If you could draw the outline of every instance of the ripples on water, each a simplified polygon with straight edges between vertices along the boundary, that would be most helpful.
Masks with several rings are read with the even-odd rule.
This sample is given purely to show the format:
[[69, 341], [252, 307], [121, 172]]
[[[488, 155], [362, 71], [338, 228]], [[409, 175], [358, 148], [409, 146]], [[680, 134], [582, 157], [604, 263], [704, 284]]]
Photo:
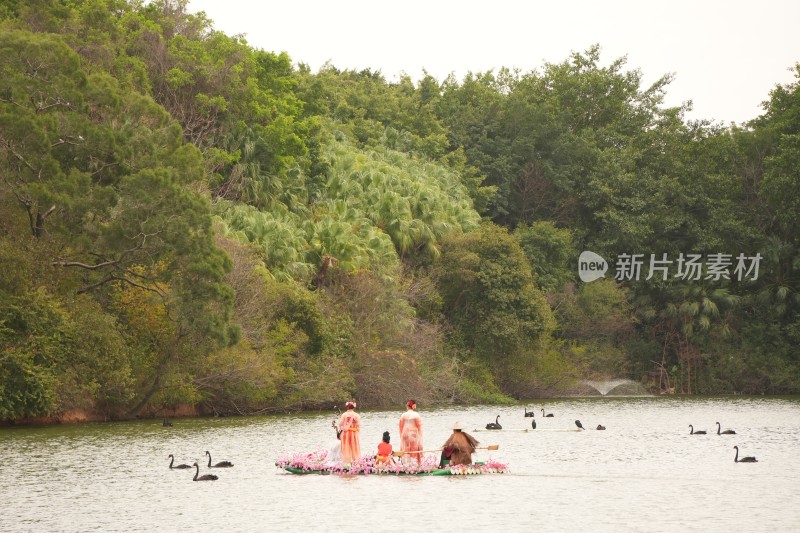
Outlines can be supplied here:
[[[161, 420], [37, 428], [0, 428], [2, 450], [0, 531], [409, 531], [644, 531], [800, 531], [799, 465], [797, 459], [800, 430], [800, 398], [595, 398], [527, 403], [535, 409], [538, 429], [573, 429], [578, 418], [587, 431], [473, 432], [483, 445], [500, 444], [496, 452], [479, 451], [475, 459], [492, 457], [510, 464], [511, 475], [463, 477], [293, 476], [276, 469], [273, 462], [281, 451], [311, 450], [330, 445], [336, 438], [330, 425], [334, 413], [214, 419], [174, 419], [174, 428], [161, 428]], [[531, 421], [520, 407], [479, 407], [433, 410], [420, 406], [425, 432], [425, 448], [437, 448], [447, 437], [456, 419], [470, 428], [482, 428], [499, 414], [503, 428], [528, 429]], [[375, 451], [384, 429], [391, 432], [393, 444], [398, 445], [397, 422], [402, 410], [362, 413], [362, 451]], [[174, 454], [176, 464], [199, 462], [201, 475], [209, 472], [205, 451], [210, 450], [214, 461], [231, 460], [235, 468], [211, 470], [220, 477], [216, 482], [192, 482], [193, 470], [168, 470], [168, 454]], [[739, 445], [741, 455], [756, 455], [757, 464], [735, 464], [733, 445]], [[716, 436], [716, 422], [738, 434]], [[689, 425], [708, 431], [707, 435], [689, 435]], [[555, 415], [552, 419], [538, 416], [542, 407]], [[608, 430], [593, 430], [600, 423]]]

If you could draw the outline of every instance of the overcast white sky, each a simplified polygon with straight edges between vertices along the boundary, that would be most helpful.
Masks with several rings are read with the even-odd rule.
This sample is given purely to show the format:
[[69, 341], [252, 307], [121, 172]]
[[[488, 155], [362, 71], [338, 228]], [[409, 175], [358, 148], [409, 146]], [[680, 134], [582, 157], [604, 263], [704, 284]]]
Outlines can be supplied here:
[[424, 69], [440, 81], [452, 72], [460, 81], [467, 72], [481, 72], [506, 66], [527, 72], [540, 69], [545, 62], [560, 63], [573, 51], [584, 51], [593, 44], [600, 44], [603, 65], [627, 55], [627, 69], [641, 69], [646, 85], [669, 72], [676, 76], [667, 90], [667, 105], [676, 105], [692, 99], [694, 109], [687, 118], [741, 123], [761, 115], [761, 104], [775, 85], [795, 82], [792, 67], [800, 61], [800, 0], [725, 1], [711, 0], [676, 0], [657, 2], [642, 0], [494, 0], [481, 2], [442, 0], [403, 0], [389, 3], [378, 0], [190, 0], [189, 11], [205, 11], [217, 29], [229, 35], [244, 34], [250, 46], [274, 52], [286, 51], [295, 63], [307, 63], [315, 73], [327, 60], [340, 69], [378, 69], [389, 82], [403, 72], [418, 80]]

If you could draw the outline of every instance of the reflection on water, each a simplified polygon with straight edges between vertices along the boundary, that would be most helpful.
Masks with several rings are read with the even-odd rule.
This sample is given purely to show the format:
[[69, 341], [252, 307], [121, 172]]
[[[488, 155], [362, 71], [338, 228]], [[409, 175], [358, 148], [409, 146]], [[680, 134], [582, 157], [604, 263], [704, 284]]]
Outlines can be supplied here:
[[[510, 464], [511, 474], [465, 477], [292, 476], [276, 469], [273, 463], [280, 452], [327, 448], [336, 438], [330, 426], [333, 412], [286, 416], [204, 419], [173, 419], [174, 427], [163, 428], [160, 420], [38, 428], [0, 428], [2, 517], [0, 531], [178, 531], [218, 529], [228, 531], [379, 531], [383, 530], [452, 531], [723, 531], [800, 531], [800, 499], [796, 490], [800, 473], [797, 451], [800, 443], [800, 398], [611, 398], [530, 402], [539, 429], [574, 429], [578, 418], [587, 431], [473, 432], [483, 445], [499, 444], [499, 451], [479, 451], [477, 459], [492, 457]], [[426, 450], [441, 445], [455, 420], [477, 429], [499, 417], [504, 429], [528, 429], [532, 419], [524, 417], [524, 407], [475, 407], [432, 410], [421, 404]], [[398, 445], [397, 422], [403, 409], [362, 413], [362, 451], [375, 451], [385, 429]], [[217, 461], [230, 460], [236, 467], [212, 470], [220, 479], [213, 482], [192, 482], [193, 470], [168, 470], [168, 454], [175, 454], [175, 464], [199, 462], [201, 474], [208, 473], [206, 451]], [[735, 444], [743, 455], [756, 455], [758, 464], [734, 464]], [[737, 432], [733, 435], [716, 435], [716, 422]], [[708, 431], [708, 435], [689, 435], [689, 425]], [[542, 419], [540, 408], [556, 416]], [[592, 430], [601, 423], [607, 431]]]

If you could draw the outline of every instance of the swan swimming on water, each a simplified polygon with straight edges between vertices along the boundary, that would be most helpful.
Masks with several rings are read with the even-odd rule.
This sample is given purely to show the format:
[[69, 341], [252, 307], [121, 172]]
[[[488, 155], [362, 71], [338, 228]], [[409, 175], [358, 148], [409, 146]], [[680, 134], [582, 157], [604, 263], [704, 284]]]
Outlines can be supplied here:
[[735, 462], [738, 463], [751, 463], [758, 462], [756, 458], [752, 456], [747, 456], [740, 459], [739, 458], [739, 451], [738, 446], [734, 446], [734, 449], [736, 449]]
[[222, 461], [212, 465], [212, 459], [210, 454], [207, 450], [205, 453], [209, 458], [208, 463], [208, 467], [211, 468], [215, 468], [232, 467], [235, 465], [229, 461]]
[[543, 418], [544, 417], [553, 417], [555, 416], [551, 413], [549, 414], [545, 414], [545, 410], [543, 409], [541, 409]]
[[526, 406], [524, 409], [524, 416], [527, 417], [534, 417], [535, 415], [533, 411], [528, 412]]
[[169, 466], [170, 469], [187, 469], [191, 468], [191, 466], [187, 464], [181, 464], [173, 466], [174, 461], [174, 457], [172, 453], [168, 456], [171, 460]]
[[196, 467], [196, 472], [193, 478], [193, 481], [198, 481], [217, 480], [218, 476], [211, 474], [207, 474], [198, 477], [199, 471], [199, 467], [197, 463], [195, 462], [192, 466]]
[[498, 430], [502, 429], [502, 427], [499, 423], [499, 416], [501, 415], [497, 415], [495, 423], [490, 423], [486, 425], [486, 429], [493, 430]]
[[575, 420], [575, 422], [576, 426], [582, 430], [586, 429], [582, 426], [582, 424], [579, 420]]
[[690, 429], [690, 435], [705, 435], [706, 433], [706, 431], [704, 430], [700, 430], [696, 431], [694, 430], [692, 425], [691, 424], [689, 425]]
[[721, 426], [719, 422], [715, 422], [718, 427], [717, 435], [728, 434], [736, 434], [736, 432], [734, 430], [728, 429], [724, 431], [719, 431], [721, 430]]

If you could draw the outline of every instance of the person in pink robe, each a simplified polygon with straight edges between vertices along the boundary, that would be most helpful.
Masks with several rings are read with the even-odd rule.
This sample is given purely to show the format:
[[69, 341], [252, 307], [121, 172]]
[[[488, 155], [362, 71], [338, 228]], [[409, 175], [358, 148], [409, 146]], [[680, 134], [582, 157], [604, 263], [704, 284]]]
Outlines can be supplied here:
[[360, 447], [360, 415], [355, 412], [356, 403], [352, 401], [346, 403], [347, 409], [340, 417], [339, 424], [342, 459], [344, 463], [349, 464], [353, 461], [361, 456]]
[[406, 412], [401, 415], [399, 422], [399, 430], [401, 442], [401, 451], [405, 452], [402, 457], [405, 464], [415, 461], [420, 464], [422, 460], [423, 438], [422, 423], [420, 415], [416, 411], [417, 405], [415, 400], [408, 400], [406, 407]]

